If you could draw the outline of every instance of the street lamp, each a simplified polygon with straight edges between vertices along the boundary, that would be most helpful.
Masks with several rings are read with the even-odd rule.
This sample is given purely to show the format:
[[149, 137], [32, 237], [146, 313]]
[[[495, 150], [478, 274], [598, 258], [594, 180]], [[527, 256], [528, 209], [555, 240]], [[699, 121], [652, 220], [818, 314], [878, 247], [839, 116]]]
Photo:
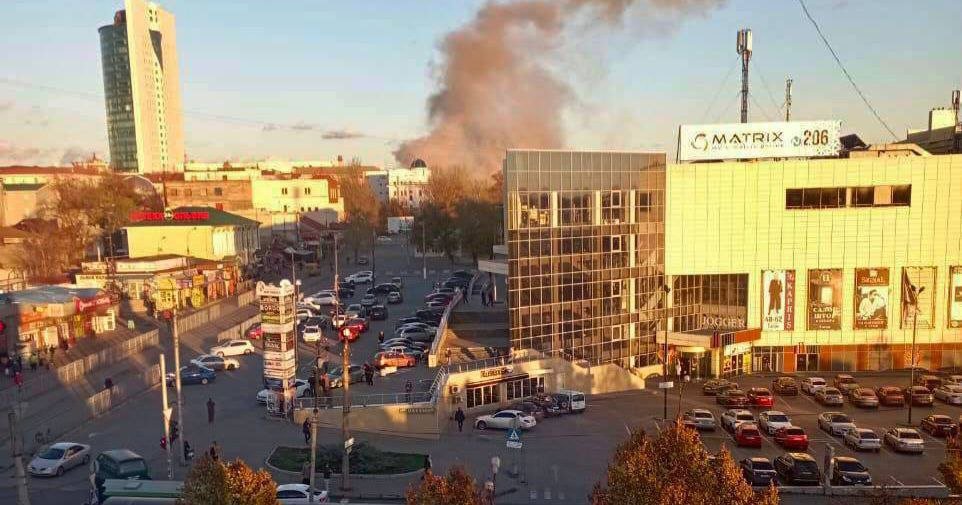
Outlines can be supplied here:
[[666, 382], [662, 385], [663, 395], [663, 419], [667, 421], [668, 407], [668, 390], [667, 386], [668, 372], [668, 341], [669, 327], [668, 296], [671, 290], [671, 289], [666, 283], [661, 287], [665, 295], [665, 315], [663, 359], [663, 382]]
[[912, 425], [912, 412], [914, 400], [914, 394], [912, 390], [914, 383], [916, 360], [916, 342], [919, 295], [924, 292], [925, 287], [917, 287], [911, 284], [912, 297], [914, 301], [913, 308], [913, 328], [912, 335], [911, 362], [910, 379], [908, 401], [908, 424]]

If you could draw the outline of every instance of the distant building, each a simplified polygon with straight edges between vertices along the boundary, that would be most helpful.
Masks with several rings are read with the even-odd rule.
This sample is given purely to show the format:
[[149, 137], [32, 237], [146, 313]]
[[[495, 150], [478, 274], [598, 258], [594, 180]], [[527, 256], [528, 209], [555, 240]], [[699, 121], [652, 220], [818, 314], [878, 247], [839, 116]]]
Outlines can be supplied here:
[[58, 179], [76, 179], [95, 180], [103, 175], [103, 171], [81, 164], [76, 164], [71, 167], [62, 167], [12, 166], [0, 167], [0, 226], [13, 226], [27, 218], [35, 217], [38, 210], [53, 194], [49, 187], [50, 183]]
[[911, 130], [907, 132], [906, 138], [903, 142], [916, 144], [932, 154], [962, 154], [962, 126], [959, 122], [958, 111], [954, 109], [939, 108], [930, 110], [927, 129]]
[[125, 9], [116, 12], [113, 23], [99, 28], [101, 48], [108, 136], [111, 168], [120, 172], [150, 173], [181, 171], [184, 159], [184, 146], [178, 60], [174, 16], [154, 3], [143, 0], [124, 0]]
[[420, 159], [416, 159], [409, 168], [398, 168], [386, 171], [387, 175], [387, 187], [388, 199], [396, 201], [410, 208], [418, 208], [427, 197], [427, 186], [430, 178], [431, 172], [426, 163]]
[[226, 211], [248, 211], [253, 209], [252, 180], [207, 180], [185, 181], [178, 178], [166, 180], [159, 190], [165, 196], [168, 207], [189, 206], [207, 206]]
[[254, 251], [258, 248], [257, 232], [259, 223], [257, 221], [210, 207], [197, 207], [191, 206], [171, 209], [165, 212], [139, 212], [132, 216], [132, 223], [126, 227], [129, 257], [132, 259], [162, 255], [177, 255], [209, 260], [234, 260], [243, 265], [252, 264]]
[[390, 198], [389, 183], [389, 171], [385, 170], [365, 173], [365, 179], [368, 185], [379, 202], [384, 203], [388, 202]]

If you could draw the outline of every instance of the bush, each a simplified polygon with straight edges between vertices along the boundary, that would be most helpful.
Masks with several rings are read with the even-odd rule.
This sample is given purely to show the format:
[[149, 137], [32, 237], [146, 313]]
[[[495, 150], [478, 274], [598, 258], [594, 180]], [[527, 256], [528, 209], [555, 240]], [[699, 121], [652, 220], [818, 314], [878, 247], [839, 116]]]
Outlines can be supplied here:
[[[427, 456], [422, 454], [402, 453], [382, 451], [367, 443], [362, 442], [354, 445], [350, 454], [350, 465], [352, 474], [387, 474], [404, 473], [419, 470], [424, 468]], [[270, 458], [269, 463], [283, 470], [300, 472], [304, 462], [310, 462], [310, 453], [308, 448], [288, 447], [281, 446], [277, 448]], [[327, 464], [334, 473], [340, 472], [343, 446], [331, 444], [319, 446], [317, 452], [316, 470], [321, 473]]]

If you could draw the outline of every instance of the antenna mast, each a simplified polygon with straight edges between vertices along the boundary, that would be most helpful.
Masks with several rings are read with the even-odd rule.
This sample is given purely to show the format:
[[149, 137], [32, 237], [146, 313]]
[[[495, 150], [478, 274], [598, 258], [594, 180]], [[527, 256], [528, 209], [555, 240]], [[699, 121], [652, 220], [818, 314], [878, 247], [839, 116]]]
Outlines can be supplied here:
[[741, 55], [742, 63], [741, 111], [741, 123], [748, 123], [749, 79], [749, 64], [752, 52], [752, 34], [750, 29], [740, 29], [737, 35], [737, 52]]
[[791, 120], [792, 92], [792, 88], [793, 80], [790, 78], [786, 79], [785, 104], [785, 121], [788, 122]]

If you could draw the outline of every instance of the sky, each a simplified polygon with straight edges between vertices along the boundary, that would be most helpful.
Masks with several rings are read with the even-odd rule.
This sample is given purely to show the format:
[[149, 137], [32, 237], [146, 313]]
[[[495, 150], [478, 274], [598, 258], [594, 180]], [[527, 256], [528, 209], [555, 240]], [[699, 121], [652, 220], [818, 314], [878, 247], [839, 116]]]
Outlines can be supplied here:
[[[483, 0], [286, 0], [280, 3], [251, 0], [166, 0], [158, 3], [176, 16], [187, 153], [191, 159], [214, 162], [266, 158], [328, 160], [340, 155], [376, 165], [393, 162], [392, 152], [399, 143], [429, 132], [426, 101], [434, 90], [441, 56], [437, 48], [444, 35], [470, 21]], [[576, 97], [564, 113], [567, 148], [673, 151], [678, 124], [737, 122], [739, 81], [734, 35], [740, 27], [753, 29], [751, 120], [781, 118], [785, 77], [794, 79], [792, 119], [841, 119], [844, 133], [857, 133], [869, 143], [893, 140], [858, 98], [794, 0], [729, 0], [723, 7], [694, 14], [668, 33], [651, 34], [643, 6], [631, 10], [621, 26], [567, 33], [563, 50], [549, 64], [573, 89]], [[107, 151], [98, 27], [110, 23], [122, 0], [1, 0], [0, 19], [0, 164], [58, 164], [94, 151], [103, 157]], [[951, 90], [962, 87], [962, 35], [957, 0], [806, 0], [811, 11], [861, 89], [899, 137], [909, 128], [924, 128], [929, 108], [948, 105]], [[323, 131], [349, 131], [363, 135], [353, 139], [325, 139]]]

